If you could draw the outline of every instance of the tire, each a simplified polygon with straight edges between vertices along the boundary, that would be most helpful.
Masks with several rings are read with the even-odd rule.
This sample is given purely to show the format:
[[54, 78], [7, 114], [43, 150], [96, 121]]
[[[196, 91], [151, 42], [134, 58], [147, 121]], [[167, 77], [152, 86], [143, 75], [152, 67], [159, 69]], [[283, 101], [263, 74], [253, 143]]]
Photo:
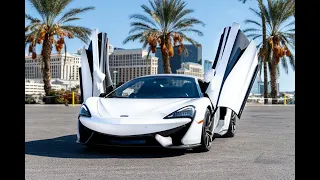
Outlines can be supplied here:
[[234, 137], [236, 132], [236, 119], [237, 117], [235, 112], [233, 111], [232, 111], [230, 119], [229, 127], [227, 133], [223, 136], [226, 137]]
[[212, 142], [214, 138], [213, 135], [212, 131], [213, 127], [213, 118], [211, 118], [211, 113], [209, 109], [206, 109], [205, 116], [204, 115], [204, 120], [202, 128], [201, 143], [201, 145], [195, 148], [194, 149], [195, 152], [208, 152], [211, 148]]

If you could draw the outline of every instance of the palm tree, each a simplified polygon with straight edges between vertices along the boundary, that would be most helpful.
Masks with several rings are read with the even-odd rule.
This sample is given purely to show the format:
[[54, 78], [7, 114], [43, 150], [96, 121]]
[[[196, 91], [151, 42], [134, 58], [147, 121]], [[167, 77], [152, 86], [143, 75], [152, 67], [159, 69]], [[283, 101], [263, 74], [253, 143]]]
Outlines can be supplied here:
[[[269, 67], [271, 83], [271, 97], [273, 98], [272, 102], [273, 104], [277, 103], [276, 96], [277, 98], [277, 78], [279, 75], [279, 65], [280, 61], [286, 73], [288, 73], [288, 61], [294, 71], [295, 69], [295, 64], [294, 55], [290, 52], [295, 49], [295, 35], [294, 20], [291, 21], [291, 17], [294, 15], [295, 9], [294, 10], [295, 5], [294, 1], [282, 0], [268, 0], [268, 6], [263, 5], [262, 13], [260, 15], [265, 16], [267, 27], [267, 45], [265, 50], [261, 53], [269, 59], [268, 66]], [[262, 30], [255, 28], [245, 29], [246, 32], [252, 32], [248, 36], [255, 38], [261, 37], [261, 34], [256, 34]], [[261, 24], [260, 24], [253, 20], [246, 21], [261, 28]]]
[[[261, 77], [261, 67], [263, 67], [264, 77], [264, 104], [267, 104], [268, 102], [268, 80], [267, 65], [268, 59], [265, 55], [267, 42], [266, 33], [266, 21], [265, 17], [261, 15], [261, 13], [263, 10], [263, 1], [261, 0], [257, 0], [259, 7], [259, 11], [256, 10], [251, 8], [249, 9], [252, 11], [261, 18], [261, 24], [257, 22], [254, 22], [250, 20], [246, 20], [245, 23], [255, 23], [262, 26], [262, 48], [260, 49], [261, 53], [259, 51], [259, 59], [260, 75]], [[238, 0], [244, 3], [248, 0]], [[261, 45], [260, 43], [259, 47]]]
[[66, 47], [64, 38], [71, 38], [75, 37], [81, 40], [86, 43], [88, 42], [91, 31], [89, 28], [67, 24], [72, 21], [81, 19], [77, 15], [84, 12], [95, 9], [94, 7], [76, 8], [70, 10], [63, 14], [59, 20], [58, 17], [66, 7], [66, 6], [72, 2], [72, 0], [29, 0], [31, 4], [37, 11], [41, 18], [35, 18], [25, 13], [25, 18], [31, 22], [25, 29], [25, 39], [26, 47], [29, 43], [29, 54], [32, 53], [32, 58], [35, 59], [37, 58], [36, 49], [36, 44], [42, 45], [41, 56], [40, 55], [41, 63], [43, 66], [43, 76], [44, 88], [46, 95], [49, 95], [51, 91], [51, 86], [50, 82], [51, 78], [50, 67], [50, 56], [52, 51], [52, 47], [54, 44], [56, 49], [59, 54], [64, 47], [66, 51]]
[[149, 52], [155, 53], [157, 45], [159, 45], [161, 49], [164, 71], [166, 73], [172, 73], [170, 65], [170, 57], [174, 56], [174, 51], [173, 46], [178, 46], [178, 53], [180, 56], [182, 52], [185, 51], [184, 40], [189, 42], [194, 45], [198, 45], [198, 42], [187, 36], [185, 33], [191, 32], [196, 34], [199, 36], [203, 36], [202, 32], [196, 29], [194, 29], [194, 25], [200, 25], [204, 26], [205, 24], [201, 21], [195, 18], [189, 17], [185, 17], [194, 12], [192, 9], [186, 9], [187, 3], [182, 0], [149, 0], [150, 7], [143, 5], [141, 7], [147, 15], [139, 14], [134, 14], [130, 16], [130, 19], [136, 20], [130, 23], [131, 29], [128, 33], [133, 35], [129, 35], [123, 42], [125, 44], [130, 41], [140, 40], [138, 41], [143, 44], [143, 48], [146, 48], [149, 44]]

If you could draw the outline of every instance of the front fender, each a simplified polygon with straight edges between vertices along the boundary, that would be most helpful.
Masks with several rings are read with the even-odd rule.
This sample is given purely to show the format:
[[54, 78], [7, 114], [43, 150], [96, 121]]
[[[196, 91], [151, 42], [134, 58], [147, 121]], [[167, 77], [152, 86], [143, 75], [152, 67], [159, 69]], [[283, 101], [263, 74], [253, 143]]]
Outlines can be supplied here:
[[196, 113], [194, 118], [190, 126], [190, 127], [184, 136], [181, 141], [184, 145], [198, 144], [201, 143], [202, 129], [204, 117], [207, 107], [210, 107], [212, 111], [213, 108], [211, 104], [211, 101], [206, 97], [202, 97], [204, 98], [200, 98], [194, 101], [193, 105], [196, 107]]

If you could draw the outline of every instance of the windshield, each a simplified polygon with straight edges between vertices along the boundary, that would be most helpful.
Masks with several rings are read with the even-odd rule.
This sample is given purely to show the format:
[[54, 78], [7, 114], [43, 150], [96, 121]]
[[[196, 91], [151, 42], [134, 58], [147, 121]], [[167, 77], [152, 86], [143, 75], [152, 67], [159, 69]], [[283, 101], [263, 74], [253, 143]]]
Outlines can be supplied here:
[[149, 77], [144, 77], [135, 79], [130, 81], [119, 87], [105, 98], [150, 98], [154, 99], [161, 98], [199, 98], [200, 94], [196, 83], [194, 78], [189, 77], [169, 76], [153, 76]]

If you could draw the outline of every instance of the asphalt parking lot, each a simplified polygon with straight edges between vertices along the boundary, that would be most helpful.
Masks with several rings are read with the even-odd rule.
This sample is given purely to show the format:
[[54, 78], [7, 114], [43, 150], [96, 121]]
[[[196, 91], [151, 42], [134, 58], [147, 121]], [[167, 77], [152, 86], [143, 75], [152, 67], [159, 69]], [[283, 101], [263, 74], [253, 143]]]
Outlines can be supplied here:
[[237, 135], [233, 138], [220, 138], [214, 140], [211, 151], [204, 153], [193, 153], [189, 151], [178, 151], [159, 149], [147, 149], [125, 148], [108, 149], [104, 148], [98, 149], [88, 149], [75, 143], [76, 139], [77, 114], [80, 107], [48, 106], [38, 106], [26, 105], [25, 124], [25, 180], [57, 180], [66, 180], [125, 179], [131, 180], [138, 179], [155, 179], [159, 180], [166, 179], [185, 179], [218, 180], [231, 179], [238, 180], [263, 179], [274, 180], [295, 179], [295, 106], [259, 106], [255, 107], [247, 106], [237, 127]]

